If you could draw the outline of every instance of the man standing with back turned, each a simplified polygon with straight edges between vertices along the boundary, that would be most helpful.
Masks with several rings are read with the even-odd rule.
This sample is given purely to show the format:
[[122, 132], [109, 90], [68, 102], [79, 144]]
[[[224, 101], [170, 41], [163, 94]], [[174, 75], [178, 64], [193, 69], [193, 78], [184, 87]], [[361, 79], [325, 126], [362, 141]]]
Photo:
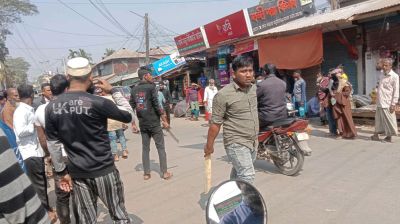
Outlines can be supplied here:
[[[150, 141], [153, 137], [159, 156], [161, 177], [166, 180], [172, 178], [172, 173], [167, 171], [167, 159], [165, 150], [164, 135], [160, 123], [160, 116], [164, 128], [168, 129], [169, 127], [165, 114], [162, 107], [158, 101], [158, 94], [150, 72], [145, 69], [139, 69], [138, 74], [140, 81], [139, 85], [133, 88], [131, 96], [130, 103], [133, 109], [136, 109], [137, 116], [139, 120], [139, 124], [142, 138], [142, 160], [144, 172], [144, 180], [147, 180], [151, 178], [150, 167]], [[132, 129], [137, 129], [135, 125]]]
[[233, 82], [226, 86], [216, 94], [213, 103], [212, 121], [208, 133], [207, 143], [204, 149], [205, 156], [211, 155], [214, 151], [214, 142], [219, 132], [222, 124], [223, 126], [223, 136], [226, 153], [233, 166], [230, 177], [232, 179], [240, 179], [252, 183], [255, 178], [255, 172], [253, 164], [256, 157], [256, 150], [258, 146], [257, 137], [259, 129], [259, 122], [257, 108], [256, 86], [252, 84], [254, 78], [253, 63], [252, 59], [247, 57], [239, 56], [233, 60], [232, 66], [233, 70]]
[[[67, 72], [70, 83], [68, 92], [62, 94], [48, 104], [45, 113], [45, 126], [49, 149], [56, 174], [61, 176], [60, 188], [68, 192], [72, 190], [75, 217], [78, 223], [97, 223], [97, 199], [100, 198], [107, 208], [114, 223], [131, 223], [125, 208], [123, 186], [119, 173], [114, 163], [107, 131], [107, 118], [127, 123], [131, 122], [133, 112], [127, 100], [118, 91], [105, 81], [99, 80], [97, 87], [107, 93], [111, 93], [117, 105], [109, 100], [86, 92], [93, 84], [91, 73], [91, 67], [88, 60], [84, 58], [78, 57], [67, 61]], [[67, 168], [63, 162], [60, 142], [64, 145], [68, 160]], [[118, 106], [126, 110], [119, 110]]]

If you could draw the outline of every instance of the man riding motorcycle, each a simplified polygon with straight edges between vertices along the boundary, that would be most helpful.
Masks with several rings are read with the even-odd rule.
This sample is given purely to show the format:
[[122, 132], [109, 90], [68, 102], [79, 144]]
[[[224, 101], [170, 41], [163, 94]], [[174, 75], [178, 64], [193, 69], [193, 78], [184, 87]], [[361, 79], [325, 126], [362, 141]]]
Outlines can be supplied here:
[[260, 123], [260, 132], [265, 131], [274, 121], [287, 118], [288, 116], [287, 112], [285, 96], [286, 90], [286, 84], [283, 80], [279, 79], [276, 75], [276, 66], [273, 64], [265, 64], [263, 67], [262, 72], [265, 79], [258, 83], [257, 84], [257, 89], [258, 111]]

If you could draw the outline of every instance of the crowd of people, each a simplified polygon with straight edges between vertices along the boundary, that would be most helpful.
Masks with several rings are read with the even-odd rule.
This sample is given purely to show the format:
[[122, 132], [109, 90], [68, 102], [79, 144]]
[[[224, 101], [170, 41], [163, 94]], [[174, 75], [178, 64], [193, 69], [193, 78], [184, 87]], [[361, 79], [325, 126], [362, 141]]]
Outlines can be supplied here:
[[[42, 98], [35, 99], [33, 86], [24, 84], [0, 93], [0, 109], [1, 115], [0, 128], [0, 175], [4, 181], [0, 186], [0, 205], [7, 205], [8, 210], [0, 218], [0, 222], [4, 219], [11, 223], [48, 223], [59, 219], [61, 223], [71, 223], [69, 205], [71, 197], [74, 215], [78, 223], [97, 223], [97, 199], [100, 198], [107, 208], [113, 221], [117, 223], [131, 223], [124, 202], [124, 187], [115, 163], [121, 157], [128, 158], [128, 151], [124, 131], [130, 123], [133, 132], [140, 132], [142, 139], [143, 180], [151, 179], [150, 160], [150, 142], [153, 137], [158, 152], [161, 178], [167, 180], [172, 178], [173, 174], [167, 170], [167, 156], [165, 147], [163, 129], [170, 129], [171, 94], [163, 82], [156, 88], [151, 72], [143, 68], [138, 71], [140, 83], [132, 89], [131, 96], [129, 101], [115, 88], [105, 81], [92, 78], [89, 60], [77, 57], [67, 61], [67, 75], [54, 75], [49, 82], [41, 86]], [[198, 86], [194, 84], [188, 89], [186, 99], [191, 108], [194, 121], [199, 118], [199, 100], [203, 101], [207, 111], [211, 114], [207, 140], [204, 149], [205, 157], [214, 153], [214, 142], [222, 126], [225, 151], [232, 164], [231, 179], [238, 179], [253, 183], [255, 178], [254, 163], [258, 146], [257, 135], [275, 121], [288, 118], [287, 103], [287, 84], [279, 77], [276, 66], [272, 64], [263, 65], [262, 73], [255, 77], [252, 58], [238, 55], [232, 62], [233, 82], [218, 90], [213, 79], [208, 80], [209, 85], [205, 88], [204, 98], [199, 99]], [[351, 97], [353, 90], [342, 67], [330, 70], [329, 74], [319, 76], [317, 82], [319, 90], [317, 96], [321, 106], [321, 115], [325, 115], [329, 125], [329, 132], [333, 137], [353, 138], [357, 136], [351, 112]], [[386, 135], [383, 141], [392, 142], [392, 136], [397, 136], [397, 125], [395, 109], [399, 96], [399, 77], [392, 69], [392, 61], [384, 58], [380, 68], [382, 72], [377, 86], [378, 90], [375, 133], [370, 139], [380, 141], [379, 134]], [[306, 112], [306, 83], [302, 77], [300, 70], [293, 73], [294, 82], [292, 94], [289, 101], [294, 103], [300, 117], [304, 117]], [[49, 206], [45, 165], [51, 161], [53, 166], [56, 198], [56, 211]], [[139, 120], [139, 124], [135, 124], [135, 116]]]

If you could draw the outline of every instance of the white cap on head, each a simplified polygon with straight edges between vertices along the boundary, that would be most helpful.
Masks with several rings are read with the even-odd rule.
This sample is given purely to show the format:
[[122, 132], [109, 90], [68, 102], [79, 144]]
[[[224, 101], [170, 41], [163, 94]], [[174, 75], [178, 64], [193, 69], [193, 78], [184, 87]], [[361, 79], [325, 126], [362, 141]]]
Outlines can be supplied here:
[[76, 77], [80, 76], [84, 76], [90, 73], [92, 69], [91, 67], [88, 59], [81, 57], [71, 58], [67, 63], [67, 74], [71, 76], [76, 76]]

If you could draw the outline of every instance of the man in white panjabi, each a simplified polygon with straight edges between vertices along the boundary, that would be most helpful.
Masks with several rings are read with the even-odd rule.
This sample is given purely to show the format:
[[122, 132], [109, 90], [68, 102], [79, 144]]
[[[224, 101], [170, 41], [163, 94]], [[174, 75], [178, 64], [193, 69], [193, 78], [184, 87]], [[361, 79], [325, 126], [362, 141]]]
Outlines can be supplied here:
[[[209, 81], [209, 85], [205, 88], [204, 95], [204, 101], [207, 111], [210, 115], [211, 117], [212, 111], [212, 105], [214, 97], [218, 92], [218, 90], [216, 86], [215, 85], [215, 81], [214, 79], [210, 79]], [[211, 118], [208, 119], [211, 120]]]
[[380, 75], [378, 86], [377, 95], [377, 106], [375, 118], [375, 131], [373, 136], [370, 138], [375, 141], [380, 141], [378, 134], [384, 134], [386, 137], [382, 140], [385, 142], [392, 142], [392, 136], [397, 136], [398, 132], [397, 122], [396, 118], [395, 109], [399, 99], [399, 76], [392, 69], [393, 60], [389, 58], [383, 60], [383, 74]]

